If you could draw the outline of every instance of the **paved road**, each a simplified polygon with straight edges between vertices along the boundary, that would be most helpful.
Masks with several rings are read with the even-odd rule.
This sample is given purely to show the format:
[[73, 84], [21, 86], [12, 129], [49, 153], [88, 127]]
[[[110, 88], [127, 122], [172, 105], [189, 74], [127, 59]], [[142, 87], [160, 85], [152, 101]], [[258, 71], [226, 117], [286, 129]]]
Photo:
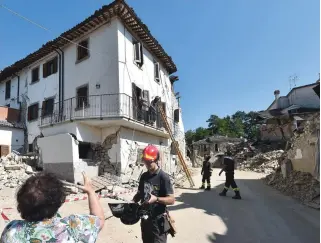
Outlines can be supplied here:
[[[232, 243], [236, 242], [241, 243], [283, 243], [287, 242], [296, 243], [315, 243], [320, 242], [320, 212], [302, 205], [288, 197], [284, 196], [277, 191], [263, 184], [259, 179], [262, 176], [256, 173], [248, 172], [236, 172], [237, 183], [241, 190], [242, 200], [232, 200], [233, 193], [231, 191], [226, 198], [219, 197], [218, 194], [222, 188], [224, 183], [224, 175], [217, 177], [218, 170], [214, 170], [212, 180], [212, 185], [213, 189], [211, 192], [195, 189], [176, 189], [177, 200], [176, 204], [171, 207], [172, 214], [175, 218], [178, 230], [177, 237], [173, 238], [169, 237], [168, 243]], [[97, 242], [126, 243], [140, 243], [140, 229], [139, 224], [131, 226], [124, 226], [117, 218], [109, 218], [111, 214], [108, 208], [107, 203], [111, 201], [110, 199], [101, 199], [104, 208], [107, 219], [104, 229], [103, 229]], [[83, 214], [88, 213], [88, 205], [87, 201], [77, 201], [79, 202], [67, 203], [61, 208], [60, 213], [64, 216], [74, 213], [78, 213]], [[19, 216], [16, 210], [6, 212], [10, 219], [17, 219]], [[14, 204], [7, 199], [0, 203], [0, 207], [12, 206]], [[201, 179], [200, 176], [195, 176], [195, 183], [199, 184]], [[0, 229], [4, 223], [0, 220]], [[127, 199], [131, 198], [130, 194]]]
[[[217, 169], [213, 173], [212, 183], [214, 188], [211, 192], [190, 189], [180, 190], [180, 194], [177, 198], [177, 204], [170, 209], [176, 217], [179, 233], [176, 239], [169, 242], [202, 242], [231, 243], [235, 242], [242, 243], [282, 243], [286, 242], [297, 243], [315, 243], [320, 242], [320, 220], [319, 211], [307, 207], [302, 205], [290, 198], [282, 195], [277, 191], [263, 184], [259, 179], [262, 176], [256, 173], [248, 172], [236, 172], [237, 183], [241, 190], [242, 200], [232, 200], [233, 192], [229, 192], [228, 197], [224, 198], [217, 195], [223, 187], [224, 179], [223, 175], [219, 178]], [[200, 182], [200, 176], [196, 176], [195, 182]]]

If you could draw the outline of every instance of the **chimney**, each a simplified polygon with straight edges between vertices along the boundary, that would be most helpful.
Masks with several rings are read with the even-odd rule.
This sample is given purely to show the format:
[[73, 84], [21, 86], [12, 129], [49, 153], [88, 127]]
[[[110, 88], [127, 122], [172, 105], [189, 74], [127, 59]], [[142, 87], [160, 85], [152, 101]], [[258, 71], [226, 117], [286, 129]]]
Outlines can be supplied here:
[[280, 94], [280, 90], [276, 90], [274, 91], [275, 99], [276, 101], [278, 99]]

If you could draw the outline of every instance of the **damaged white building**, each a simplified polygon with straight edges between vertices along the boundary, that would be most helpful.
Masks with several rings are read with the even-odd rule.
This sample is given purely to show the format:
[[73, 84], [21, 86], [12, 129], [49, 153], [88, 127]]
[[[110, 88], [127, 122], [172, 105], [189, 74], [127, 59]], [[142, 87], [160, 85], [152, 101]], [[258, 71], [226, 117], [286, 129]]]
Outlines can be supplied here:
[[159, 98], [166, 113], [166, 118], [181, 149], [183, 156], [185, 156], [185, 139], [181, 111], [173, 86], [178, 77], [171, 75], [178, 70], [172, 59], [152, 35], [147, 27], [137, 16], [133, 10], [125, 1], [118, 0], [108, 5], [104, 6], [82, 22], [62, 34], [57, 38], [45, 44], [38, 50], [10, 66], [3, 69], [0, 73], [0, 105], [7, 105], [20, 110], [25, 129], [25, 150], [39, 152], [39, 156], [45, 170], [54, 172], [66, 179], [73, 182], [80, 180], [80, 172], [84, 170], [92, 176], [108, 172], [119, 175], [128, 180], [139, 164], [141, 150], [148, 144], [157, 145], [161, 152], [160, 166], [170, 173], [175, 173], [177, 161], [175, 153], [171, 147], [171, 140], [155, 103]]

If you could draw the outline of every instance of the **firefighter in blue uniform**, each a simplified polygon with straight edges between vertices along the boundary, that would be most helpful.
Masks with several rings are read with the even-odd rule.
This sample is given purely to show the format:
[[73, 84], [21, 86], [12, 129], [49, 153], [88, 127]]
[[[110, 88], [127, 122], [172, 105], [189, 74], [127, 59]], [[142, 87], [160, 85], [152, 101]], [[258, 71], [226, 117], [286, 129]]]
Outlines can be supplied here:
[[[211, 184], [210, 179], [211, 181], [212, 170], [210, 161], [209, 161], [211, 157], [210, 155], [206, 155], [203, 164], [201, 173], [202, 177], [202, 187], [201, 185], [200, 189], [211, 190]], [[207, 183], [207, 187], [205, 189], [205, 182]]]
[[225, 154], [227, 156], [222, 155], [218, 156], [223, 160], [223, 167], [219, 174], [219, 177], [224, 170], [226, 177], [226, 179], [225, 186], [222, 192], [218, 194], [221, 196], [226, 196], [226, 194], [230, 186], [231, 186], [235, 193], [235, 196], [231, 198], [236, 199], [241, 199], [240, 192], [239, 188], [238, 188], [236, 183], [234, 179], [234, 176], [235, 162], [231, 156], [231, 154], [228, 150]]

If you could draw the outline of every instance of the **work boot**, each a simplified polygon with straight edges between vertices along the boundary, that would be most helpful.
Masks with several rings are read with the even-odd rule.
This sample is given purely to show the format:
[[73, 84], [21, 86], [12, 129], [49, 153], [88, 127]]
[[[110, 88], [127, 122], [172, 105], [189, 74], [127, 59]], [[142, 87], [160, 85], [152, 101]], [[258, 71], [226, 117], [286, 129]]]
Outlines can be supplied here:
[[231, 197], [234, 199], [241, 199], [240, 192], [239, 191], [235, 191], [235, 196]]
[[208, 185], [205, 190], [210, 191], [211, 189], [210, 185], [209, 187]]
[[205, 189], [205, 186], [203, 185], [198, 189]]
[[220, 193], [218, 194], [221, 196], [226, 196], [227, 190], [225, 189]]

